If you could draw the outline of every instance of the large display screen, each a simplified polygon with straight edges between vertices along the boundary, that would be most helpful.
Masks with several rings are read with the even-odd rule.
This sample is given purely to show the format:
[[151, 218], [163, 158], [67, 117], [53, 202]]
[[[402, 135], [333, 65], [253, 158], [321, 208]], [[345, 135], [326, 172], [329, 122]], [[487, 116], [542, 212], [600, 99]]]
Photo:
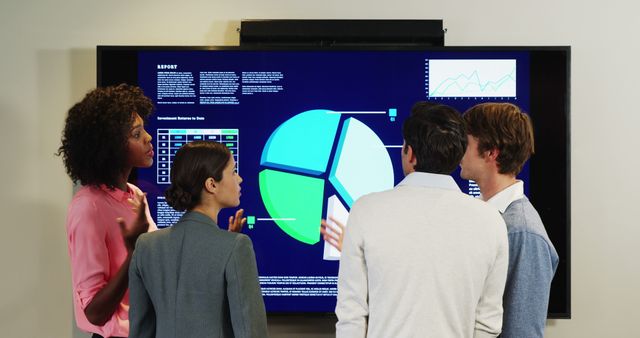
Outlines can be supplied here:
[[[401, 126], [415, 102], [424, 100], [452, 105], [461, 112], [480, 102], [512, 102], [531, 114], [537, 131], [538, 152], [519, 175], [525, 183], [525, 192], [538, 208], [561, 258], [561, 265], [554, 281], [549, 313], [568, 317], [568, 184], [567, 177], [568, 49], [488, 48], [392, 49], [266, 49], [183, 47], [98, 47], [98, 85], [103, 86], [126, 82], [140, 86], [156, 105], [156, 111], [147, 122], [147, 131], [152, 135], [156, 157], [152, 168], [137, 170], [135, 182], [147, 195], [152, 216], [160, 228], [170, 226], [182, 215], [167, 205], [162, 194], [170, 183], [170, 168], [175, 153], [183, 144], [196, 140], [210, 140], [223, 143], [233, 152], [239, 174], [243, 177], [241, 205], [248, 220], [243, 232], [253, 240], [264, 299], [268, 313], [333, 312], [336, 302], [339, 253], [323, 242], [320, 233], [320, 219], [331, 216], [344, 222], [354, 201], [365, 194], [393, 188], [403, 177], [400, 159], [402, 140]], [[538, 201], [562, 190], [567, 194], [560, 204], [547, 211]], [[478, 196], [478, 185], [460, 178], [457, 171], [453, 175], [463, 192]], [[555, 178], [546, 178], [545, 166], [553, 166], [558, 171], [551, 171], [563, 187], [542, 187]], [[563, 150], [565, 158], [554, 164], [545, 152]], [[218, 218], [223, 228], [224, 222], [235, 210], [223, 210]], [[552, 144], [547, 150], [543, 144], [548, 137]]]

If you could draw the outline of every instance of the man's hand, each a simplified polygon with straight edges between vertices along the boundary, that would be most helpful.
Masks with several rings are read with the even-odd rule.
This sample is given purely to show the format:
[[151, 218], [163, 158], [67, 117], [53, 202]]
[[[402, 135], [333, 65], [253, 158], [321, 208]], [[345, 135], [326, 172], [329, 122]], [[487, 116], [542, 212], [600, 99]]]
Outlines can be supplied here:
[[321, 221], [321, 232], [325, 241], [334, 247], [341, 252], [344, 235], [344, 231], [345, 227], [343, 224], [332, 217], [330, 217], [330, 220], [335, 223], [336, 226], [332, 226], [323, 219]]
[[118, 218], [117, 221], [120, 225], [121, 231], [126, 248], [129, 253], [133, 252], [137, 238], [142, 234], [148, 231], [149, 225], [146, 215], [146, 205], [145, 198], [146, 194], [136, 194], [133, 200], [128, 201], [135, 210], [137, 216], [133, 223], [129, 228], [123, 218]]
[[244, 211], [243, 209], [239, 209], [236, 213], [235, 216], [230, 216], [229, 219], [229, 224], [228, 231], [233, 232], [240, 233], [242, 230], [243, 226], [246, 222], [246, 218], [242, 218]]

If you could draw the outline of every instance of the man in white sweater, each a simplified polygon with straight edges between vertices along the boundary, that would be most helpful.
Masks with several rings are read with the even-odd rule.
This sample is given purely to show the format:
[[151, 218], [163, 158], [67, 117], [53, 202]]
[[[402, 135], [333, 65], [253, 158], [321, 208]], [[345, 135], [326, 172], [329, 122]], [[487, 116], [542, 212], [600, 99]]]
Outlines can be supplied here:
[[418, 102], [403, 127], [404, 145], [402, 151], [402, 165], [406, 178], [392, 190], [367, 195], [356, 201], [351, 210], [343, 243], [338, 282], [337, 338], [372, 337], [496, 337], [500, 332], [502, 324], [502, 300], [508, 264], [508, 244], [505, 224], [498, 212], [488, 205], [461, 192], [450, 174], [458, 166], [467, 146], [467, 139], [464, 125], [459, 113], [448, 106]]

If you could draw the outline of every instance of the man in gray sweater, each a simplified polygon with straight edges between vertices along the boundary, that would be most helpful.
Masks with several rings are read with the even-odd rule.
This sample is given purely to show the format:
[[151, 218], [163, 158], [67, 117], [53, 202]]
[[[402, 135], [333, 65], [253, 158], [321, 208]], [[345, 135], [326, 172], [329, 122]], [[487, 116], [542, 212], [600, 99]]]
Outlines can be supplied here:
[[523, 182], [515, 178], [534, 150], [533, 130], [530, 118], [515, 105], [507, 103], [485, 103], [474, 106], [463, 114], [467, 128], [468, 146], [461, 163], [461, 176], [466, 179], [474, 180], [480, 188], [481, 198], [498, 209], [504, 218], [508, 230], [509, 250], [509, 262], [506, 286], [503, 299], [504, 313], [501, 338], [530, 338], [543, 337], [549, 299], [550, 285], [558, 264], [558, 255], [546, 232], [545, 228], [537, 212], [524, 194]]

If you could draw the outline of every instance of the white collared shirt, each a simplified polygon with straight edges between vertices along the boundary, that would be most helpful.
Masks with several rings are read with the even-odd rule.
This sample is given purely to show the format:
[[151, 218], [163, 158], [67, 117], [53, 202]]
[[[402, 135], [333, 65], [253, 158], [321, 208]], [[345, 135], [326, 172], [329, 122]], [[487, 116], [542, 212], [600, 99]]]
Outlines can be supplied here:
[[524, 197], [524, 182], [518, 179], [515, 183], [499, 192], [492, 197], [488, 200], [486, 202], [498, 209], [501, 214], [503, 214], [511, 203]]
[[412, 172], [405, 177], [397, 186], [402, 186], [406, 185], [411, 186], [422, 186], [426, 187], [444, 189], [448, 190], [461, 191], [459, 187], [451, 176], [442, 174], [437, 174], [421, 172]]

